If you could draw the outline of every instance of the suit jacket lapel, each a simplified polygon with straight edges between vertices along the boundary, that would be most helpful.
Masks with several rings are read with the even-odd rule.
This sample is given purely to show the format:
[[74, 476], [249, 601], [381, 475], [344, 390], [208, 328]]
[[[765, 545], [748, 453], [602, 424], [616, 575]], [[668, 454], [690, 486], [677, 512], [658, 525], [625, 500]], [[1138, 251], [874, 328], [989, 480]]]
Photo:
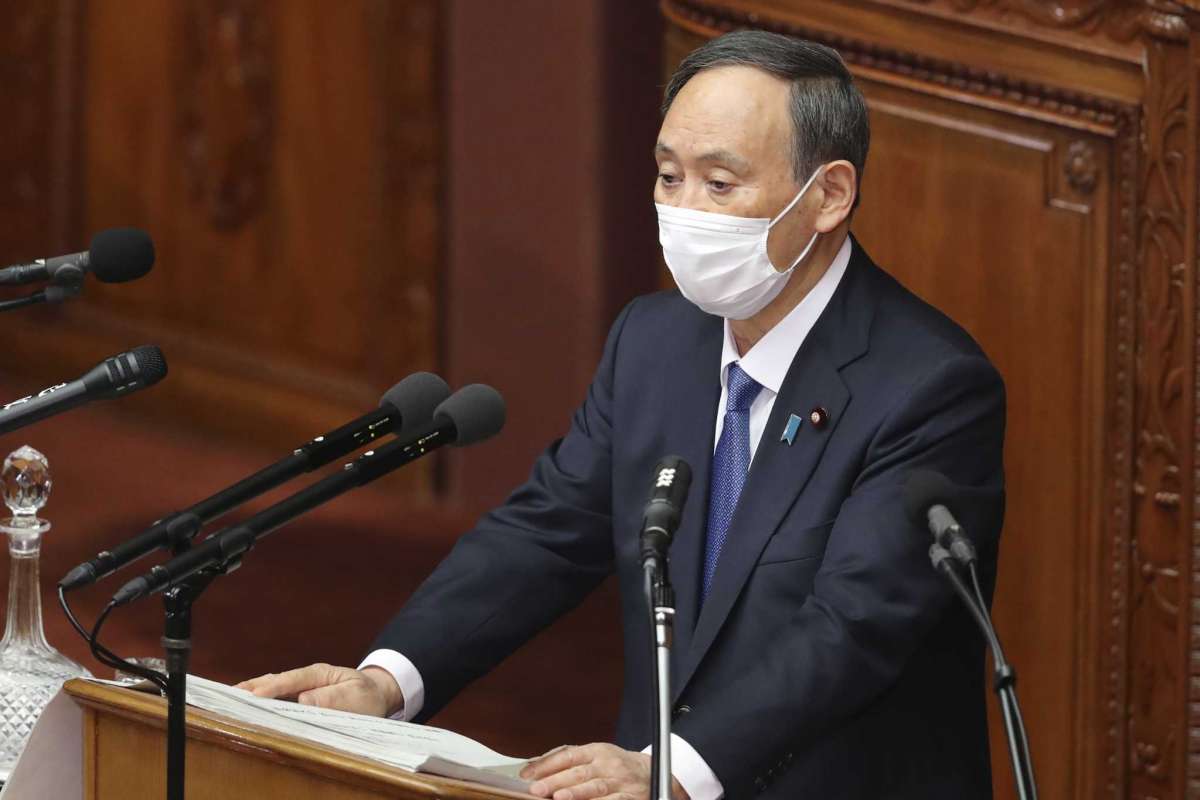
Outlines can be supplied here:
[[[765, 546], [811, 476], [851, 397], [838, 370], [865, 352], [872, 305], [864, 295], [864, 270], [873, 268], [858, 247], [839, 288], [793, 360], [757, 449], [734, 516], [709, 595], [688, 641], [675, 640], [679, 652], [686, 653], [673, 683], [676, 698], [680, 695], [724, 623]], [[779, 440], [790, 414], [800, 415], [803, 421], [792, 446]], [[821, 428], [814, 426], [809, 416], [811, 409], [824, 408], [829, 418]], [[692, 582], [681, 575], [675, 586], [690, 585], [693, 596], [700, 581]], [[694, 485], [689, 507], [694, 509], [699, 500]], [[704, 529], [699, 530], [699, 553], [703, 550]], [[706, 468], [704, 475], [706, 492], [709, 472]]]

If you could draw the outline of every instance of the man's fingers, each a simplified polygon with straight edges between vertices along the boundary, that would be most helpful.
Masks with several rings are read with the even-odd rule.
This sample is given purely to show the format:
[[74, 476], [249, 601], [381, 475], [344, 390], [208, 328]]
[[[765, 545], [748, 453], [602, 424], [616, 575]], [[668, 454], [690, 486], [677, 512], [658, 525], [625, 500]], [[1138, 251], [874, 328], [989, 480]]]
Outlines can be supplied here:
[[321, 708], [345, 709], [348, 691], [343, 687], [338, 685], [333, 685], [307, 690], [299, 693], [296, 698], [298, 703]]
[[521, 777], [530, 780], [537, 780], [562, 771], [571, 767], [581, 765], [590, 761], [590, 751], [585, 747], [564, 746], [553, 750], [539, 758], [529, 762], [521, 772]]
[[[530, 790], [534, 795], [545, 797], [553, 796], [558, 800], [577, 800], [584, 797], [598, 797], [609, 793], [607, 789], [596, 794], [575, 794], [575, 790], [581, 790], [584, 785], [595, 784], [599, 777], [590, 763], [571, 767], [539, 779], [531, 785]], [[571, 789], [571, 798], [559, 793]]]
[[238, 688], [247, 691], [253, 691], [254, 687], [275, 677], [275, 673], [269, 673], [264, 675], [242, 681], [234, 685], [234, 688]]
[[358, 680], [346, 680], [337, 683], [300, 692], [296, 698], [299, 703], [310, 706], [347, 711], [375, 716], [382, 716], [387, 713], [386, 701], [379, 693], [376, 686], [365, 677]]
[[540, 756], [530, 758], [522, 768], [519, 774], [522, 778], [531, 780], [539, 777], [538, 766], [544, 763], [545, 759], [568, 748], [568, 745], [560, 745], [549, 750]]
[[604, 798], [613, 796], [616, 788], [616, 782], [605, 778], [594, 778], [583, 782], [572, 785], [568, 788], [557, 790], [553, 796], [553, 800], [592, 800], [596, 798]]
[[278, 674], [268, 674], [242, 683], [238, 685], [259, 697], [279, 698], [294, 697], [305, 691], [331, 684], [335, 681], [336, 670], [327, 664], [315, 664]]

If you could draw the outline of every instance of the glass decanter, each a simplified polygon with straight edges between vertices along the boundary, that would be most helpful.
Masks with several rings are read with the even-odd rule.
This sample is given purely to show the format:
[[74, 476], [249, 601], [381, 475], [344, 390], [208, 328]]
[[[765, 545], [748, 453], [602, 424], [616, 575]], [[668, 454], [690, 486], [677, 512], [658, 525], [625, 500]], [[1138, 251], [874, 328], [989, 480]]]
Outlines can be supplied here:
[[39, 553], [42, 536], [51, 528], [50, 523], [38, 517], [37, 513], [46, 503], [52, 483], [47, 460], [41, 453], [25, 445], [5, 458], [0, 476], [5, 502], [14, 516], [0, 520], [0, 530], [7, 534], [11, 566], [5, 631], [0, 643], [0, 781], [6, 781], [40, 714], [67, 679], [91, 675], [88, 671], [51, 647], [44, 636], [39, 581]]

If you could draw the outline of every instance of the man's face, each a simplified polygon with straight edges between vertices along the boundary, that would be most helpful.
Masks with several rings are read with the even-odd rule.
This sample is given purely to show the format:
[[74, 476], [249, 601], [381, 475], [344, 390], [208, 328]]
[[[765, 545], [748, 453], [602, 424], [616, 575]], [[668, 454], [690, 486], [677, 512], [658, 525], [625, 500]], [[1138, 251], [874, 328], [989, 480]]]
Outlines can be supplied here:
[[[774, 218], [801, 189], [794, 177], [792, 161], [792, 130], [789, 115], [789, 83], [762, 71], [748, 66], [725, 66], [702, 71], [682, 86], [663, 122], [655, 151], [659, 170], [653, 197], [658, 204], [745, 217]], [[811, 206], [816, 187], [772, 230], [767, 248], [773, 264], [784, 270], [800, 254], [814, 231], [812, 215], [804, 209]]]

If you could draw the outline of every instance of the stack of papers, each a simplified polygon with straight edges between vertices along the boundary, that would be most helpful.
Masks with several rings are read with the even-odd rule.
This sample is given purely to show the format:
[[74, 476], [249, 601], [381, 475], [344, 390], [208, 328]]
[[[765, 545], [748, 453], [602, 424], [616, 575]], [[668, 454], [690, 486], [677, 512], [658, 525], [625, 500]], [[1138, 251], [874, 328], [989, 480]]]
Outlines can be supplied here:
[[414, 772], [423, 772], [461, 779], [519, 792], [528, 792], [529, 783], [517, 776], [527, 760], [504, 756], [467, 737], [443, 729], [347, 712], [317, 708], [286, 701], [260, 698], [246, 691], [195, 676], [188, 676], [188, 704], [221, 716]]
[[[437, 728], [347, 712], [322, 709], [279, 700], [259, 698], [243, 690], [189, 674], [187, 704], [235, 722], [275, 732], [408, 771], [429, 773], [528, 794], [529, 783], [517, 777], [526, 760], [504, 756], [465, 736]], [[0, 796], [0, 800], [41, 800], [82, 796], [82, 710], [68, 695], [60, 691], [43, 713]], [[158, 692], [149, 682], [132, 685], [94, 679], [94, 683]]]

